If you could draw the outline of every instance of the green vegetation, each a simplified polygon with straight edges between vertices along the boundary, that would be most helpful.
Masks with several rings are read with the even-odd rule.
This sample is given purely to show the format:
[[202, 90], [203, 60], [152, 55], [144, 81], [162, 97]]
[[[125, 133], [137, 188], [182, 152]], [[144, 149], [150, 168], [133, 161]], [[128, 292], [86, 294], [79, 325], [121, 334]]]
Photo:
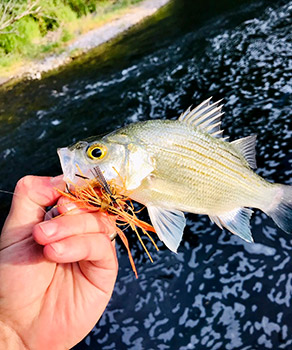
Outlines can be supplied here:
[[5, 76], [5, 72], [14, 68], [26, 61], [40, 58], [49, 52], [60, 52], [67, 42], [76, 36], [96, 27], [131, 5], [142, 0], [1, 0], [0, 5], [0, 75]]

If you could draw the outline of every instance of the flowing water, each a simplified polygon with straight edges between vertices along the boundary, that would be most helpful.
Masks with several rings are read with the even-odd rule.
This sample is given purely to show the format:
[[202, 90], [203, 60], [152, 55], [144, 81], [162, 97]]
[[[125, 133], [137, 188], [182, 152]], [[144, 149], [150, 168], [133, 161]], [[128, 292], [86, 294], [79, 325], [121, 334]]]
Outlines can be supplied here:
[[[64, 69], [49, 75], [40, 81], [24, 82], [0, 92], [0, 130], [1, 188], [12, 191], [17, 180], [25, 174], [56, 175], [61, 172], [55, 149], [84, 137], [108, 132], [127, 123], [148, 119], [175, 118], [191, 104], [195, 105], [210, 96], [214, 96], [214, 100], [224, 98], [226, 114], [223, 119], [223, 128], [231, 140], [252, 134], [258, 134], [257, 151], [258, 173], [271, 181], [292, 184], [292, 139], [291, 107], [292, 77], [291, 1], [214, 1], [176, 0], [127, 34], [95, 50]], [[161, 243], [159, 253], [146, 241], [155, 263], [148, 260], [133, 233], [128, 233], [139, 276], [137, 281], [130, 267], [126, 251], [118, 240], [117, 247], [120, 269], [113, 296], [102, 318], [90, 334], [75, 349], [149, 349], [243, 350], [266, 349], [292, 349], [292, 237], [281, 231], [261, 212], [255, 211], [251, 223], [255, 244], [249, 244], [211, 224], [207, 217], [188, 214], [184, 238], [177, 254], [171, 253]], [[1, 222], [5, 218], [10, 202], [9, 195], [1, 195]]]

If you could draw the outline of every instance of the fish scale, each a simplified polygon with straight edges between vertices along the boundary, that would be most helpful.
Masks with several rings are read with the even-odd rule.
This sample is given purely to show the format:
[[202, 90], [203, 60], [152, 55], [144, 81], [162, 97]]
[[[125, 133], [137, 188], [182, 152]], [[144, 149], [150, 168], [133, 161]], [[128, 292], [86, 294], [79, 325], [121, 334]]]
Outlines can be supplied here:
[[[237, 167], [235, 171], [230, 167], [235, 164], [220, 156], [223, 151], [231, 155], [237, 162], [240, 158], [230, 150], [230, 145], [224, 141], [216, 140], [216, 145], [206, 151], [202, 149], [198, 152], [191, 148], [192, 138], [197, 145], [200, 141], [206, 144], [211, 136], [201, 134], [198, 138], [198, 133], [193, 127], [193, 130], [178, 122], [164, 123], [160, 121], [150, 121], [147, 130], [131, 130], [141, 139], [150, 155], [154, 158], [156, 169], [154, 176], [160, 179], [159, 186], [165, 185], [163, 190], [157, 191], [153, 180], [142, 182], [141, 186], [136, 192], [143, 191], [143, 197], [139, 196], [140, 201], [146, 202], [150, 200], [159, 202], [163, 196], [167, 194], [168, 206], [181, 203], [180, 209], [203, 214], [209, 214], [228, 210], [228, 202], [231, 209], [234, 205], [249, 206], [255, 206], [258, 197], [262, 192], [262, 188], [267, 186], [266, 182], [246, 166], [246, 162], [237, 163]], [[176, 172], [168, 171], [175, 166]], [[177, 198], [177, 192], [184, 194]], [[158, 131], [163, 127], [163, 133]], [[172, 129], [176, 129], [173, 136]], [[171, 134], [173, 139], [168, 139]], [[172, 203], [169, 202], [172, 197]], [[240, 198], [240, 202], [236, 198]]]

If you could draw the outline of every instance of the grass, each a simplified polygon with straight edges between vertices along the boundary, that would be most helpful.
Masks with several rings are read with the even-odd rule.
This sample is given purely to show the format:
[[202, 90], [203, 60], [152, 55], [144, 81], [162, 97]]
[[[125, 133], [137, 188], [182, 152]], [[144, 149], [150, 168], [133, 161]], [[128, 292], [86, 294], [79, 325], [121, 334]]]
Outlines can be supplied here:
[[[20, 66], [34, 60], [39, 60], [50, 54], [62, 52], [68, 43], [79, 35], [87, 32], [113, 19], [125, 11], [132, 5], [143, 0], [38, 0], [34, 1], [30, 0], [2, 0], [0, 6], [0, 76], [4, 77], [8, 77], [18, 70]], [[3, 28], [5, 21], [10, 25]], [[22, 18], [21, 16], [27, 12]]]

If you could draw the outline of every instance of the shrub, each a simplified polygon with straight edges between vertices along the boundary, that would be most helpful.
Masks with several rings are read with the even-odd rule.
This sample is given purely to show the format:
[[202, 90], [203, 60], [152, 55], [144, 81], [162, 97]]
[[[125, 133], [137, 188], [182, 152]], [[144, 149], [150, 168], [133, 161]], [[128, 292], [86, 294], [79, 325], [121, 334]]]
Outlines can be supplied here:
[[76, 14], [77, 12], [77, 16], [80, 17], [89, 13], [92, 13], [96, 11], [96, 5], [97, 1], [95, 0], [84, 0], [86, 1], [78, 0], [64, 0], [64, 3], [68, 5]]
[[[60, 46], [62, 42], [66, 42], [72, 38], [74, 29], [74, 23], [78, 23], [77, 18], [92, 13], [97, 12], [98, 8], [102, 9], [101, 13], [110, 12], [142, 0], [0, 0], [0, 62], [0, 66], [11, 58], [11, 54], [22, 55], [32, 57], [36, 57], [40, 53], [53, 50]], [[59, 28], [61, 35], [56, 37], [51, 41], [48, 39], [42, 40], [48, 33]]]

